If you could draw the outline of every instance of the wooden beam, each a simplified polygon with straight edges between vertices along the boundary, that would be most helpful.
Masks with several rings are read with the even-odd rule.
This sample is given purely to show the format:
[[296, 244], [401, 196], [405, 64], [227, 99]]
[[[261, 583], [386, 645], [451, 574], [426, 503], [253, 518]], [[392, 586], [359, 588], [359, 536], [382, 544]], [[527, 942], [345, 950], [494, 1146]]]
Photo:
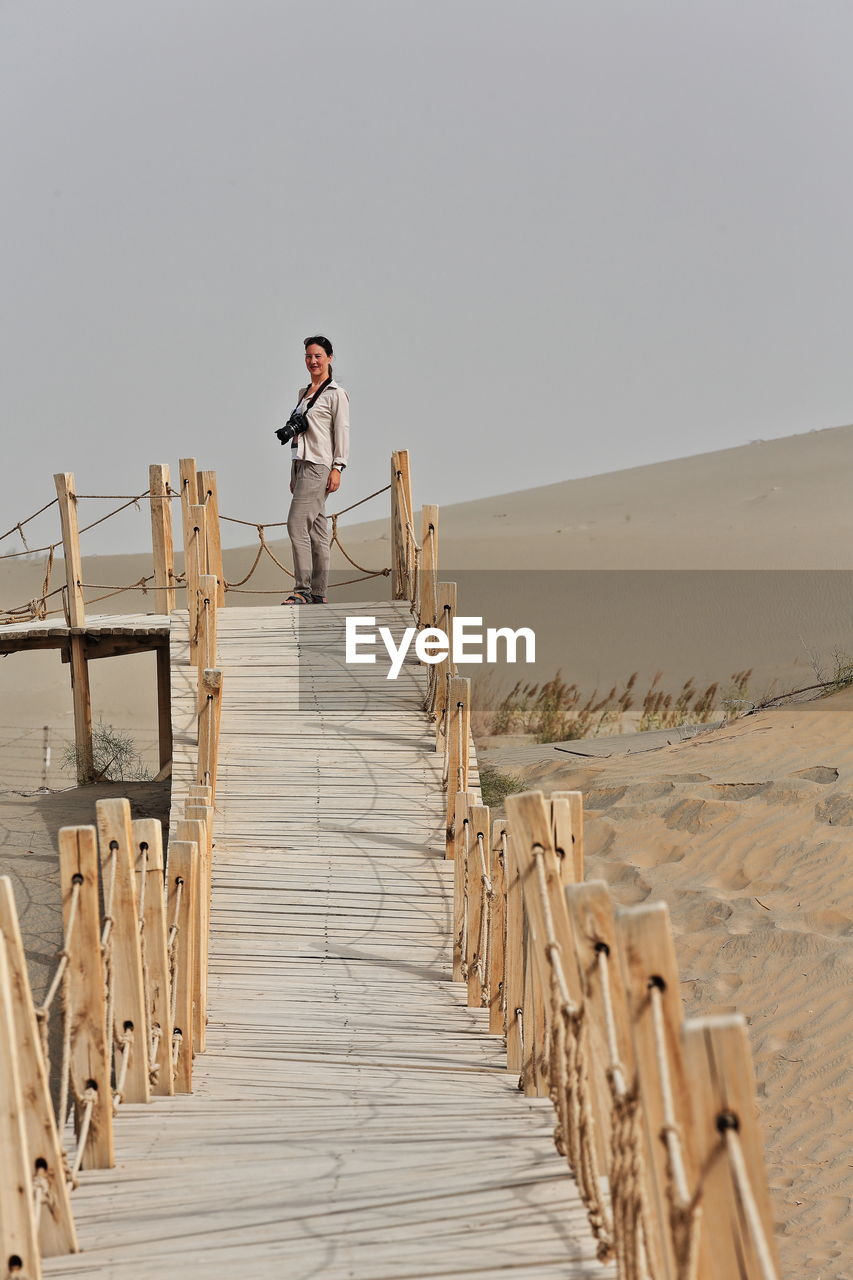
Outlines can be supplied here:
[[192, 458], [180, 459], [179, 465], [180, 493], [182, 524], [183, 545], [185, 564], [185, 574], [188, 550], [192, 537], [192, 528], [191, 507], [199, 503], [196, 459]]
[[438, 593], [438, 543], [439, 509], [438, 505], [426, 504], [422, 509], [421, 561], [419, 579], [419, 624], [421, 628], [438, 626], [437, 619], [439, 610]]
[[[489, 881], [491, 843], [490, 812], [488, 807], [474, 802], [469, 809], [469, 827], [470, 835], [467, 894], [468, 901], [467, 956], [468, 1007], [481, 1008], [483, 989], [481, 974], [483, 957], [480, 952], [484, 898], [483, 872], [480, 854], [480, 840], [485, 864], [485, 879]], [[489, 911], [489, 904], [485, 901], [485, 912]]]
[[206, 821], [185, 818], [177, 821], [175, 831], [177, 841], [192, 843], [197, 847], [196, 890], [194, 895], [195, 913], [193, 960], [193, 1045], [195, 1053], [205, 1052], [206, 1043], [208, 959], [209, 839]]
[[491, 905], [489, 965], [489, 1030], [494, 1034], [503, 1034], [505, 1030], [504, 1000], [506, 977], [505, 945], [507, 921], [507, 877], [504, 845], [506, 841], [506, 822], [502, 819], [492, 823], [491, 852], [490, 862], [494, 896]]
[[585, 872], [584, 863], [584, 828], [583, 795], [581, 791], [554, 791], [551, 795], [552, 804], [557, 801], [564, 801], [569, 805], [568, 828], [571, 833], [571, 849], [573, 869], [571, 876], [567, 867], [564, 874], [564, 883], [579, 883], [583, 881]]
[[216, 669], [217, 627], [217, 578], [213, 575], [202, 575], [199, 580], [199, 618], [197, 656], [199, 709], [202, 705], [205, 697], [203, 676], [205, 669]]
[[[113, 1141], [113, 1112], [110, 1082], [110, 1055], [107, 1038], [104, 975], [101, 947], [97, 842], [95, 827], [90, 826], [60, 828], [58, 839], [61, 886], [66, 949], [69, 953], [67, 1003], [72, 1012], [70, 1070], [73, 1097], [80, 1098], [91, 1088], [96, 1098], [82, 1158], [82, 1169], [111, 1168], [115, 1164]], [[79, 895], [72, 930], [71, 925], [72, 900], [75, 883], [79, 884]], [[79, 1138], [83, 1109], [75, 1104], [75, 1128]]]
[[162, 826], [160, 820], [146, 819], [131, 822], [138, 898], [144, 900], [143, 919], [144, 923], [143, 938], [149, 1023], [154, 1047], [150, 1055], [151, 1065], [157, 1068], [151, 1087], [153, 1095], [166, 1096], [174, 1094], [172, 1059], [172, 1034], [170, 977], [167, 947], [166, 905], [164, 895], [164, 868]]
[[24, 1116], [31, 1170], [39, 1170], [47, 1184], [47, 1194], [43, 1203], [38, 1228], [38, 1237], [42, 1256], [50, 1257], [79, 1251], [65, 1174], [63, 1154], [50, 1095], [50, 1090], [30, 988], [26, 961], [10, 877], [1, 877], [0, 882], [0, 938], [5, 940], [12, 999], [12, 1008], [22, 1096], [26, 1101]]
[[60, 515], [66, 575], [68, 614], [71, 627], [82, 627], [85, 623], [85, 610], [82, 583], [82, 566], [79, 536], [77, 504], [73, 473], [56, 473], [54, 477]]
[[406, 552], [410, 542], [407, 532], [407, 521], [413, 521], [413, 514], [409, 453], [406, 449], [392, 452], [391, 465], [391, 535], [392, 599], [409, 599], [412, 567]]
[[[619, 910], [617, 919], [646, 1141], [646, 1164], [649, 1171], [649, 1216], [665, 1280], [674, 1280], [682, 1273], [670, 1225], [673, 1202], [687, 1204], [695, 1192], [697, 1180], [690, 1081], [687, 1074], [682, 1041], [683, 1013], [678, 966], [667, 906], [662, 901]], [[700, 1256], [708, 1250], [706, 1232], [700, 1229]], [[707, 1256], [698, 1273], [704, 1277], [710, 1264]]]
[[206, 515], [204, 506], [197, 504], [190, 507], [190, 525], [189, 538], [185, 552], [185, 569], [187, 592], [187, 604], [189, 620], [189, 641], [190, 661], [195, 662], [198, 649], [198, 635], [200, 607], [200, 581], [206, 570], [205, 559], [205, 523]]
[[[448, 687], [450, 678], [454, 672], [450, 652], [436, 667], [435, 705], [434, 709], [436, 732], [436, 751], [444, 751], [446, 747]], [[442, 582], [438, 587], [438, 619], [436, 625], [443, 630], [448, 637], [452, 637], [452, 620], [457, 608], [457, 583]]]
[[221, 527], [218, 501], [217, 480], [216, 471], [200, 471], [197, 475], [198, 502], [206, 507], [206, 565], [207, 573], [213, 575], [217, 581], [217, 605], [224, 606], [225, 601], [224, 577], [221, 540]]
[[69, 654], [72, 694], [78, 786], [92, 782], [94, 776], [91, 696], [85, 637], [73, 634], [69, 640]]
[[125, 799], [104, 799], [96, 802], [96, 810], [101, 871], [104, 888], [105, 912], [113, 921], [111, 930], [113, 1005], [114, 1029], [108, 1028], [118, 1044], [128, 1032], [132, 1032], [132, 1043], [123, 1094], [124, 1101], [148, 1103], [150, 1099], [148, 1067], [148, 1043], [135, 871], [136, 859], [133, 845], [129, 802]]
[[[84, 641], [86, 658], [88, 662], [100, 659], [146, 652], [168, 650], [168, 639], [164, 637], [143, 636], [136, 638], [129, 636], [109, 636], [99, 640], [91, 634], [79, 637]], [[70, 663], [70, 649], [67, 636], [60, 641], [65, 647], [61, 655], [61, 661], [65, 664]], [[54, 644], [48, 647], [58, 647]]]
[[506, 984], [506, 1007], [507, 1071], [519, 1075], [523, 1069], [522, 1028], [524, 992], [524, 916], [523, 899], [511, 828], [506, 822], [506, 855], [505, 872], [507, 887], [506, 953], [505, 960]]
[[467, 865], [470, 854], [470, 834], [469, 811], [476, 798], [473, 793], [458, 790], [454, 797], [453, 837], [451, 844], [451, 856], [454, 861], [452, 977], [454, 981], [463, 981], [464, 965], [466, 953], [465, 937], [466, 924]]
[[173, 534], [170, 489], [170, 471], [167, 464], [152, 464], [149, 468], [149, 480], [153, 554], [155, 582], [155, 602], [157, 612], [168, 614], [175, 609], [175, 584]]
[[714, 1231], [712, 1242], [704, 1257], [709, 1268], [701, 1275], [708, 1280], [767, 1280], [768, 1276], [780, 1274], [771, 1206], [768, 1194], [761, 1133], [757, 1115], [755, 1081], [745, 1020], [739, 1015], [721, 1015], [688, 1021], [684, 1028], [684, 1054], [692, 1092], [697, 1164], [702, 1171], [701, 1194], [704, 1232]]
[[25, 1107], [15, 1033], [13, 998], [5, 945], [0, 945], [0, 1099], [0, 1150], [4, 1154], [0, 1164], [0, 1249], [3, 1271], [11, 1277], [16, 1271], [37, 1280], [41, 1275], [33, 1197], [33, 1181], [34, 1167], [30, 1157], [25, 1119]]
[[167, 869], [167, 912], [173, 949], [174, 985], [172, 995], [175, 1044], [176, 1051], [173, 1055], [175, 1093], [192, 1093], [193, 1025], [194, 1021], [193, 972], [195, 945], [197, 873], [199, 855], [197, 846], [191, 842], [173, 840], [169, 843]]
[[171, 763], [173, 755], [173, 736], [171, 706], [171, 671], [170, 650], [169, 646], [158, 646], [156, 652], [159, 759], [159, 766], [161, 770]]
[[452, 857], [454, 816], [456, 792], [468, 790], [470, 719], [470, 678], [452, 677], [449, 683], [447, 713], [447, 753], [448, 757], [447, 790], [446, 857]]

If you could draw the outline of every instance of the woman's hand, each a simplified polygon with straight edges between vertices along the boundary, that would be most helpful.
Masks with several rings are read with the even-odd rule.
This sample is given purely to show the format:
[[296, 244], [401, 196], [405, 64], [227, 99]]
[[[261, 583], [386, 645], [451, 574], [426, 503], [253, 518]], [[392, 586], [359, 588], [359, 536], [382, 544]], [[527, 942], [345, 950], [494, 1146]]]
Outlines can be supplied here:
[[328, 493], [332, 493], [338, 490], [341, 479], [341, 473], [337, 468], [333, 467], [330, 471], [327, 482], [326, 491]]

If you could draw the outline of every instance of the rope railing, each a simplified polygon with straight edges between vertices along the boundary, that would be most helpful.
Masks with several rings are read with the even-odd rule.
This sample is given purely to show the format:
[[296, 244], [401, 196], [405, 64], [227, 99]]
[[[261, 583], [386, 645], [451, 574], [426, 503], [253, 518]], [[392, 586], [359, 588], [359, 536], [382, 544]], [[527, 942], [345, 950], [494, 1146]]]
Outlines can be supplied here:
[[[14, 1034], [0, 1035], [0, 1056], [7, 1059], [0, 1077], [20, 1090], [20, 1095], [0, 1102], [32, 1120], [25, 1144], [0, 1161], [0, 1199], [15, 1208], [11, 1219], [0, 1220], [0, 1255], [21, 1258], [20, 1274], [39, 1274], [39, 1258], [77, 1250], [69, 1193], [90, 1170], [114, 1165], [113, 1128], [125, 1102], [148, 1103], [152, 1096], [192, 1091], [192, 1058], [204, 1049], [204, 1029], [195, 1011], [206, 1007], [206, 969], [195, 962], [197, 954], [206, 956], [206, 936], [195, 932], [195, 924], [209, 919], [210, 872], [222, 678], [216, 664], [216, 579], [200, 574], [204, 605], [198, 627], [198, 756], [165, 869], [160, 821], [132, 819], [128, 800], [97, 800], [97, 826], [63, 827], [58, 837], [63, 913], [63, 941], [40, 1007], [33, 1007], [10, 881], [0, 879], [0, 1025], [17, 1018]], [[55, 1068], [50, 1061], [51, 1043], [62, 1045]], [[15, 1195], [14, 1186], [30, 1185], [30, 1197]], [[16, 1242], [14, 1250], [5, 1248], [7, 1231]], [[206, 559], [197, 559], [194, 567], [208, 569]], [[14, 972], [16, 999], [7, 972]], [[53, 1148], [44, 1144], [52, 1133]]]

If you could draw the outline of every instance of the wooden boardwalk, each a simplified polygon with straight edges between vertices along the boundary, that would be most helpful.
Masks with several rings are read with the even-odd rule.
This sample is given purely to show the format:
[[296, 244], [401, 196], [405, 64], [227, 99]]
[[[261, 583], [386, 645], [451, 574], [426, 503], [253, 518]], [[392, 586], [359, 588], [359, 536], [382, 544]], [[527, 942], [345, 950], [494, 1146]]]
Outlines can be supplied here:
[[[218, 650], [224, 688], [215, 846], [207, 1052], [195, 1060], [193, 1095], [157, 1099], [148, 1106], [123, 1106], [116, 1126], [117, 1168], [85, 1174], [73, 1204], [83, 1254], [45, 1261], [45, 1276], [113, 1277], [117, 1280], [255, 1278], [389, 1280], [511, 1276], [515, 1280], [613, 1276], [613, 1268], [600, 1266], [575, 1186], [552, 1146], [553, 1112], [549, 1100], [522, 1097], [505, 1069], [501, 1041], [487, 1032], [487, 1012], [465, 1008], [465, 987], [449, 982], [452, 865], [443, 861], [445, 798], [433, 730], [421, 709], [425, 675], [411, 665], [392, 683], [378, 666], [357, 682], [343, 666], [342, 619], [353, 607], [220, 610]], [[195, 674], [187, 665], [186, 621], [172, 615], [173, 812], [180, 813], [194, 758]], [[398, 633], [411, 619], [404, 604], [359, 606]]]

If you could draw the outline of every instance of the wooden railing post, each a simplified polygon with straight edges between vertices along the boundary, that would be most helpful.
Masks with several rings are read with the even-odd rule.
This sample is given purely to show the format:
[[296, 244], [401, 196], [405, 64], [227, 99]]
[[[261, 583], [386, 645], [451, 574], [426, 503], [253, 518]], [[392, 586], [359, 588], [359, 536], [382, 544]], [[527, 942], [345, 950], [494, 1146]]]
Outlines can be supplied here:
[[17, 1054], [22, 1098], [26, 1100], [23, 1114], [28, 1148], [30, 1178], [39, 1171], [46, 1185], [38, 1229], [38, 1241], [42, 1256], [50, 1257], [79, 1251], [64, 1168], [63, 1153], [57, 1129], [29, 982], [26, 960], [10, 877], [1, 877], [0, 882], [0, 942], [4, 939], [9, 973], [14, 1027], [14, 1042]]
[[155, 608], [158, 613], [169, 614], [175, 609], [175, 584], [173, 534], [170, 489], [170, 470], [166, 464], [151, 464], [149, 468], [150, 507], [155, 585]]
[[506, 820], [498, 820], [492, 824], [491, 853], [491, 870], [493, 889], [491, 908], [489, 964], [489, 1030], [494, 1034], [504, 1034], [505, 1028], [506, 950], [507, 915]]
[[[435, 666], [435, 696], [434, 709], [436, 732], [436, 748], [440, 753], [446, 749], [448, 689], [449, 678], [455, 673], [450, 653]], [[452, 619], [456, 612], [457, 602], [457, 587], [455, 583], [440, 583], [438, 589], [438, 617], [436, 626], [443, 630], [448, 637], [452, 639]]]
[[69, 658], [72, 687], [78, 785], [85, 785], [93, 780], [92, 714], [90, 688], [85, 635], [76, 633], [85, 628], [85, 609], [82, 584], [82, 564], [78, 525], [77, 498], [74, 489], [74, 477], [72, 473], [59, 473], [54, 475], [60, 515], [66, 576], [67, 609], [71, 632], [69, 639]]
[[156, 1066], [156, 1074], [151, 1084], [152, 1094], [166, 1096], [174, 1094], [172, 1059], [172, 1034], [169, 967], [168, 960], [166, 910], [164, 894], [164, 866], [161, 824], [159, 820], [146, 819], [132, 821], [132, 835], [136, 864], [137, 895], [143, 903], [143, 955], [148, 1019], [151, 1035], [149, 1054], [152, 1067]]
[[208, 786], [211, 791], [211, 799], [215, 799], [218, 756], [219, 728], [223, 679], [221, 671], [214, 669], [206, 669], [202, 676], [202, 687], [204, 694], [198, 717], [198, 760], [196, 777], [199, 784]]
[[457, 791], [454, 797], [454, 811], [453, 830], [450, 847], [450, 855], [454, 861], [452, 978], [455, 982], [465, 980], [467, 868], [470, 851], [469, 809], [475, 801], [475, 794], [464, 791]]
[[196, 893], [197, 889], [198, 847], [192, 842], [173, 840], [169, 843], [167, 866], [167, 917], [170, 927], [170, 945], [172, 964], [172, 1004], [174, 1085], [176, 1093], [192, 1093], [192, 1078], [194, 1006], [193, 996], [194, 982], [195, 933], [197, 916]]
[[[636, 1071], [629, 1013], [613, 902], [607, 884], [602, 881], [590, 881], [582, 884], [569, 884], [564, 891], [573, 934], [589, 1036], [589, 1075], [597, 1131], [598, 1155], [602, 1171], [610, 1166], [611, 1139], [617, 1095], [625, 1106], [636, 1089]], [[660, 1250], [652, 1232], [652, 1238], [644, 1242], [650, 1251], [649, 1270], [655, 1276], [661, 1274]], [[648, 1165], [643, 1161], [643, 1195], [646, 1205], [651, 1201]]]
[[407, 524], [413, 520], [413, 514], [409, 454], [406, 449], [392, 452], [391, 463], [391, 535], [392, 599], [410, 599], [412, 568], [410, 553], [411, 544]]
[[640, 1096], [645, 1122], [647, 1163], [650, 1175], [649, 1198], [655, 1235], [667, 1278], [681, 1274], [670, 1224], [674, 1204], [685, 1212], [696, 1187], [697, 1174], [691, 1100], [682, 1042], [683, 1011], [677, 962], [667, 906], [662, 901], [619, 910], [618, 922]]
[[0, 1150], [3, 1154], [0, 1163], [0, 1247], [3, 1272], [10, 1277], [17, 1271], [35, 1279], [42, 1276], [34, 1209], [33, 1190], [34, 1168], [30, 1158], [25, 1117], [25, 1106], [16, 1041], [12, 988], [5, 947], [0, 936], [0, 1100]]
[[428, 504], [422, 510], [421, 560], [419, 580], [418, 624], [420, 628], [438, 626], [437, 618], [439, 609], [438, 594], [438, 540], [439, 506]]
[[506, 901], [506, 952], [505, 957], [507, 1064], [507, 1071], [517, 1075], [522, 1072], [524, 1056], [523, 1048], [524, 968], [524, 915], [523, 898], [517, 863], [514, 856], [514, 843], [511, 829], [507, 821], [505, 846], [506, 852], [505, 874], [507, 890]]
[[205, 1052], [206, 1043], [208, 952], [209, 854], [208, 850], [209, 838], [206, 821], [185, 818], [176, 821], [176, 837], [178, 841], [195, 844], [197, 851], [197, 858], [194, 900], [195, 908], [194, 942], [192, 970], [193, 974], [193, 1047], [195, 1053]]
[[468, 790], [470, 718], [470, 680], [462, 677], [452, 677], [449, 684], [447, 714], [447, 786], [446, 857], [452, 857], [453, 831], [456, 792]]
[[[82, 1169], [111, 1168], [115, 1163], [113, 1141], [113, 1111], [110, 1078], [110, 1052], [107, 1037], [104, 977], [101, 950], [97, 840], [95, 828], [90, 826], [60, 828], [58, 839], [60, 873], [66, 950], [69, 954], [66, 1016], [71, 1018], [70, 1078], [72, 1097], [82, 1099], [89, 1089], [93, 1098], [92, 1113], [82, 1157]], [[75, 1104], [75, 1130], [80, 1138], [84, 1108]], [[72, 902], [75, 883], [79, 885], [77, 904], [72, 929], [71, 924]]]
[[197, 484], [198, 502], [206, 507], [206, 572], [216, 578], [217, 584], [216, 602], [220, 606], [224, 605], [225, 595], [221, 539], [221, 528], [218, 501], [216, 471], [200, 471], [197, 475]]
[[483, 982], [488, 979], [484, 967], [488, 958], [481, 951], [483, 936], [483, 915], [489, 911], [489, 902], [484, 900], [484, 881], [490, 884], [490, 862], [491, 844], [490, 811], [487, 806], [474, 803], [469, 810], [469, 831], [470, 835], [468, 869], [467, 897], [468, 901], [467, 950], [467, 968], [468, 1006], [478, 1008], [482, 1006]]
[[197, 504], [190, 507], [190, 539], [185, 551], [185, 570], [186, 574], [190, 661], [194, 662], [197, 658], [199, 634], [201, 603], [201, 579], [206, 573], [205, 555], [206, 515], [204, 506]]
[[180, 494], [183, 542], [186, 574], [186, 559], [193, 532], [191, 508], [199, 503], [197, 468], [196, 461], [193, 457], [179, 460]]
[[686, 1069], [691, 1086], [697, 1167], [702, 1171], [701, 1198], [706, 1247], [703, 1252], [703, 1280], [728, 1280], [735, 1275], [744, 1280], [763, 1280], [780, 1273], [763, 1157], [763, 1145], [756, 1110], [755, 1078], [744, 1017], [729, 1014], [690, 1020], [684, 1025], [683, 1040]]
[[204, 670], [216, 668], [217, 627], [217, 581], [214, 575], [202, 575], [199, 582], [199, 617], [197, 655], [199, 709], [207, 696], [204, 689]]
[[552, 814], [560, 814], [561, 828], [566, 846], [564, 851], [568, 859], [562, 873], [564, 883], [581, 883], [584, 879], [584, 843], [583, 798], [581, 791], [556, 791], [551, 794]]
[[107, 1028], [119, 1045], [128, 1034], [132, 1039], [123, 1093], [125, 1102], [150, 1102], [147, 1028], [134, 857], [129, 802], [125, 799], [104, 799], [96, 802], [96, 809], [100, 859], [106, 917], [113, 920], [110, 934], [112, 998], [114, 1028]]
[[[519, 872], [526, 916], [536, 968], [535, 980], [543, 1003], [551, 989], [550, 961], [546, 951], [549, 942], [548, 919], [542, 896], [541, 879], [536, 863], [541, 858], [550, 917], [564, 977], [570, 998], [578, 1007], [582, 1002], [582, 991], [574, 951], [574, 944], [567, 906], [563, 897], [559, 861], [554, 847], [551, 820], [542, 792], [529, 792], [507, 797], [506, 806], [512, 842], [513, 855]], [[538, 1067], [543, 1047], [544, 1036], [537, 1019], [534, 1056], [541, 1091], [541, 1072]], [[525, 1047], [532, 1041], [525, 1024], [524, 1033]]]

